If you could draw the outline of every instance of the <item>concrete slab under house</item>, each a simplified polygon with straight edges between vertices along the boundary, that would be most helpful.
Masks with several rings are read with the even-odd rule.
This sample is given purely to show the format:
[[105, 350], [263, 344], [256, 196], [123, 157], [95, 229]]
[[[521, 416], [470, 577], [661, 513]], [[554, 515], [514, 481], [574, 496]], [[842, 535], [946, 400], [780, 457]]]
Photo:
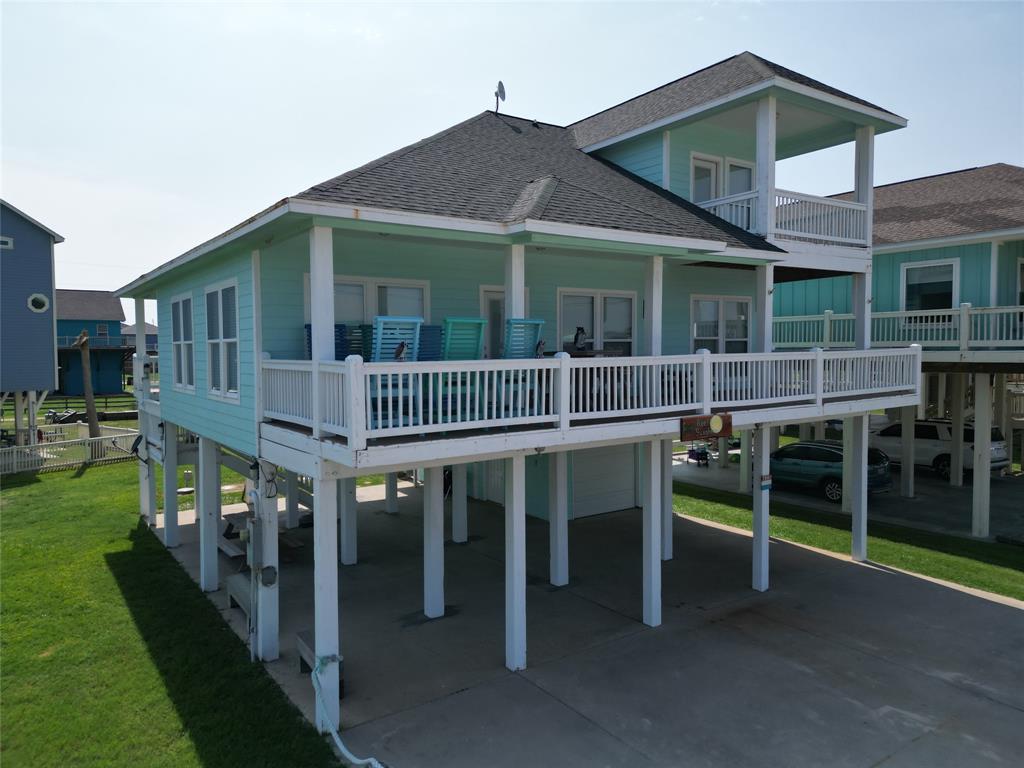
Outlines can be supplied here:
[[[746, 52], [564, 128], [489, 111], [290, 197], [121, 288], [118, 296], [158, 302], [160, 391], [153, 390], [137, 358], [134, 376], [145, 443], [139, 460], [140, 512], [156, 525], [156, 463], [167, 477], [159, 533], [175, 548], [185, 535], [176, 507], [175, 467], [196, 467], [197, 518], [189, 563], [205, 592], [225, 591], [248, 614], [247, 633], [255, 657], [267, 663], [295, 652], [295, 632], [303, 633], [319, 694], [307, 712], [325, 734], [343, 723], [342, 670], [359, 670], [362, 628], [345, 624], [346, 604], [381, 594], [348, 577], [388, 548], [365, 548], [355, 479], [384, 472], [385, 497], [374, 535], [409, 522], [399, 508], [396, 473], [415, 470], [423, 485], [415, 495], [416, 548], [394, 539], [395, 575], [416, 582], [416, 605], [403, 604], [407, 620], [434, 626], [501, 615], [503, 652], [466, 647], [470, 677], [522, 672], [556, 647], [536, 638], [559, 634], [557, 606], [527, 622], [529, 534], [547, 528], [546, 579], [554, 589], [574, 585], [571, 535], [602, 514], [626, 515], [637, 529], [625, 538], [612, 529], [594, 545], [615, 552], [628, 547], [636, 566], [606, 576], [622, 586], [621, 617], [599, 631], [629, 633], [665, 623], [664, 574], [678, 540], [671, 504], [671, 444], [684, 418], [725, 414], [743, 437], [755, 516], [745, 576], [752, 596], [770, 589], [773, 571], [768, 533], [770, 454], [780, 425], [843, 419], [853, 560], [866, 560], [868, 413], [916, 409], [921, 399], [921, 346], [910, 343], [877, 350], [871, 344], [874, 137], [907, 124], [900, 116]], [[775, 292], [789, 282], [827, 276], [845, 277], [851, 317], [849, 349], [779, 350], [774, 335]], [[855, 147], [853, 199], [838, 201], [775, 188], [775, 162], [849, 142]], [[501, 545], [490, 590], [451, 613], [451, 591], [464, 589], [458, 548], [446, 547], [445, 499], [450, 496], [451, 539], [460, 545], [477, 535], [471, 504], [501, 511], [489, 546]], [[252, 477], [244, 559], [250, 571], [230, 576], [221, 552], [223, 521], [219, 490], [221, 465]], [[282, 496], [287, 528], [295, 528], [302, 507], [313, 519], [298, 571], [277, 523]], [[287, 593], [313, 606], [310, 620], [299, 627], [282, 595], [298, 579], [313, 588]]]

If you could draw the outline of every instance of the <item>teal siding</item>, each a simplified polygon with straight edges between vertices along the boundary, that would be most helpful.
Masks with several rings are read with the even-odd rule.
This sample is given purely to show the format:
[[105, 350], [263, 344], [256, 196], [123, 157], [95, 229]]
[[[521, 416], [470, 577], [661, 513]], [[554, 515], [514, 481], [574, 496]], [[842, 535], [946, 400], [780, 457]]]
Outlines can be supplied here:
[[773, 293], [774, 313], [778, 316], [795, 316], [819, 314], [830, 308], [834, 313], [848, 313], [852, 311], [852, 277], [848, 276], [781, 283], [776, 285]]
[[[254, 313], [251, 256], [246, 252], [225, 255], [218, 259], [206, 259], [202, 268], [182, 272], [161, 285], [157, 292], [160, 366], [162, 372], [161, 401], [161, 417], [242, 453], [255, 454], [257, 450], [255, 388]], [[205, 287], [230, 279], [237, 280], [240, 373], [238, 402], [227, 402], [207, 395], [207, 337]], [[195, 352], [195, 391], [190, 394], [173, 388], [171, 299], [186, 293], [192, 296]]]
[[1020, 260], [1024, 258], [1024, 240], [1018, 240], [1003, 244], [1000, 248], [998, 270], [998, 288], [997, 295], [1000, 305], [1007, 306], [1024, 305], [1024, 296], [1020, 295], [1024, 287], [1020, 283]]
[[599, 150], [598, 155], [641, 177], [654, 184], [662, 185], [663, 169], [663, 143], [662, 132], [657, 131]]
[[[663, 354], [688, 354], [693, 353], [691, 335], [691, 295], [733, 296], [753, 299], [756, 284], [754, 270], [745, 271], [682, 265], [679, 261], [666, 260], [664, 272], [663, 321]], [[755, 318], [751, 323], [750, 334], [752, 339], [756, 331], [757, 323]]]
[[[722, 159], [729, 158], [753, 163], [755, 156], [755, 136], [752, 125], [749, 135], [735, 133], [703, 122], [678, 127], [670, 130], [669, 164], [670, 168], [669, 190], [678, 195], [690, 200], [691, 173], [690, 169], [691, 153], [695, 152]], [[719, 194], [723, 196], [727, 193], [723, 188]]]

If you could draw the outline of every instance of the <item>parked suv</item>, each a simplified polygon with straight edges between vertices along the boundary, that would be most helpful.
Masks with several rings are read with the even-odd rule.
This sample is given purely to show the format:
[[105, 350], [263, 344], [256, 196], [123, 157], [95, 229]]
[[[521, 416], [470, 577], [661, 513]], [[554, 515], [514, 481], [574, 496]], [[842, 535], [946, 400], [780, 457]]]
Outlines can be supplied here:
[[[772, 453], [770, 459], [770, 469], [773, 481], [781, 485], [797, 485], [818, 490], [829, 502], [838, 503], [842, 502], [843, 448], [841, 441], [823, 440], [792, 443]], [[868, 454], [868, 492], [884, 490], [892, 486], [888, 457], [883, 451], [869, 447]]]
[[[944, 479], [949, 479], [951, 468], [952, 436], [952, 421], [943, 419], [917, 420], [914, 425], [914, 437], [915, 465], [931, 468]], [[869, 445], [888, 452], [899, 463], [902, 439], [902, 423], [896, 422], [869, 434]], [[991, 467], [993, 471], [1009, 466], [1007, 445], [999, 428], [993, 426], [991, 438]], [[964, 469], [973, 470], [974, 425], [968, 422], [964, 428], [963, 445]]]

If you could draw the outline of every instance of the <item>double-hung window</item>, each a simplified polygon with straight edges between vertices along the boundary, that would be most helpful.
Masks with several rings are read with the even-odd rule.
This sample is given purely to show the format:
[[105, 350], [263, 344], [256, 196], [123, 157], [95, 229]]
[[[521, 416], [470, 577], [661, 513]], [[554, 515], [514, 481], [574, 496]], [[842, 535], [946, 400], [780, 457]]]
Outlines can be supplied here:
[[[335, 276], [334, 303], [335, 323], [350, 325], [371, 323], [376, 315], [420, 317], [428, 320], [429, 286], [428, 281], [359, 277]], [[307, 273], [305, 280], [306, 322], [310, 322], [310, 301], [309, 278]]]
[[[560, 351], [579, 354], [594, 351], [603, 351], [606, 355], [629, 356], [633, 354], [634, 313], [635, 295], [630, 292], [587, 291], [571, 289], [559, 290]], [[580, 328], [582, 332], [578, 342], [576, 338]]]
[[173, 383], [175, 388], [189, 390], [194, 389], [194, 357], [192, 307], [192, 297], [180, 297], [172, 301], [172, 365]]
[[907, 263], [902, 266], [903, 278], [903, 309], [907, 311], [916, 311], [950, 309], [959, 305], [957, 260]]
[[237, 304], [237, 285], [230, 283], [208, 289], [206, 293], [207, 337], [207, 379], [210, 393], [218, 396], [234, 398], [238, 398], [239, 364]]
[[706, 349], [713, 353], [745, 353], [749, 351], [750, 341], [750, 300], [744, 297], [693, 296], [691, 307], [693, 350]]

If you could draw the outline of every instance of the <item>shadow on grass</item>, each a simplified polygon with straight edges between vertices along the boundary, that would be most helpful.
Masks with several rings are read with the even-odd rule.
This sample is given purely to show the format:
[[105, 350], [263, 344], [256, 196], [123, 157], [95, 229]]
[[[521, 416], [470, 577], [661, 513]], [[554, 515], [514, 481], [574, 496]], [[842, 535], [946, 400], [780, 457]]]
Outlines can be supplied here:
[[[955, 556], [968, 558], [983, 563], [1024, 572], [1024, 547], [1008, 544], [981, 541], [869, 520], [868, 527], [869, 536], [898, 544], [916, 547]], [[821, 512], [783, 502], [771, 501], [770, 506], [771, 516], [803, 522], [844, 532], [850, 532], [850, 517], [839, 513]], [[673, 488], [687, 496], [747, 510], [752, 510], [752, 497], [743, 494], [685, 483], [675, 482]]]
[[204, 766], [338, 766], [330, 747], [288, 699], [261, 665], [250, 663], [248, 649], [224, 621], [215, 607], [142, 522], [129, 535], [131, 549], [105, 555], [106, 561], [180, 719]]
[[37, 472], [26, 472], [24, 473], [5, 475], [0, 482], [0, 488], [7, 490], [27, 486], [41, 482]]

